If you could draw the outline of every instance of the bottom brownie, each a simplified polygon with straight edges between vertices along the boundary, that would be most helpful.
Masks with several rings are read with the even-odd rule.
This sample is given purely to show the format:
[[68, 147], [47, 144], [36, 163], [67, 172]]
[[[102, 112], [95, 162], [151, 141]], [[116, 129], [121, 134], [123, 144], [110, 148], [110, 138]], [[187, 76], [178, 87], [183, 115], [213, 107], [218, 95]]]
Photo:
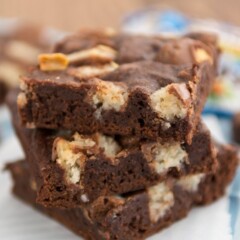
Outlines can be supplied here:
[[90, 208], [81, 208], [64, 210], [45, 208], [35, 203], [36, 195], [35, 188], [36, 190], [35, 182], [30, 179], [28, 166], [25, 161], [21, 161], [8, 165], [7, 168], [11, 173], [14, 180], [14, 186], [13, 190], [14, 194], [60, 222], [77, 234], [87, 239], [119, 239], [123, 240], [142, 239], [160, 230], [178, 220], [186, 216], [193, 205], [203, 205], [211, 202], [223, 195], [226, 187], [233, 177], [238, 163], [237, 153], [231, 146], [218, 146], [218, 154], [219, 168], [216, 173], [207, 175], [201, 174], [189, 175], [184, 177], [179, 180], [165, 182], [149, 188], [147, 190], [118, 196], [102, 197], [91, 204]]

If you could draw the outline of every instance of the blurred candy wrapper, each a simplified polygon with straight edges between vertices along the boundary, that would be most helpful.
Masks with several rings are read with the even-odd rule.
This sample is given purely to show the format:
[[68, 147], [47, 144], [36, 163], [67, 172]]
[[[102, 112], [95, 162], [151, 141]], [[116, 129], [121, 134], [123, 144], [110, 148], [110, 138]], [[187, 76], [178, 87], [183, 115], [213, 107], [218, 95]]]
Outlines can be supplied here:
[[154, 9], [147, 9], [133, 13], [126, 17], [123, 22], [123, 28], [126, 32], [149, 34], [156, 34], [161, 33], [161, 34], [169, 37], [174, 36], [180, 36], [189, 32], [200, 32], [198, 31], [211, 32], [217, 34], [219, 38], [219, 44], [222, 51], [219, 67], [219, 75], [214, 85], [205, 108], [204, 113], [217, 115], [218, 117], [231, 118], [234, 113], [240, 111], [240, 32], [240, 28], [235, 26], [214, 20], [209, 19], [205, 20], [199, 19], [192, 19], [176, 11], [168, 10], [161, 11]]

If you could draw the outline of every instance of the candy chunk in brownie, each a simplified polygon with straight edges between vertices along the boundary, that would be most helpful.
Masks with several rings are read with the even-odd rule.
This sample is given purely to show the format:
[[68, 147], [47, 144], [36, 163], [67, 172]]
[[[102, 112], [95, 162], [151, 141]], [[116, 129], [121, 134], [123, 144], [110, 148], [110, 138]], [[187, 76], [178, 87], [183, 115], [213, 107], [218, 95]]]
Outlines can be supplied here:
[[232, 121], [232, 130], [233, 140], [238, 143], [240, 143], [240, 112], [238, 112], [234, 114]]
[[20, 126], [16, 114], [16, 104], [12, 100], [12, 109], [14, 125], [33, 169], [35, 169], [35, 176], [39, 176], [38, 183], [38, 201], [49, 206], [53, 206], [68, 207], [82, 205], [91, 202], [99, 196], [113, 194], [118, 194], [143, 189], [156, 183], [160, 182], [169, 177], [179, 177], [183, 175], [202, 172], [206, 173], [216, 169], [215, 149], [212, 142], [209, 132], [203, 124], [199, 124], [191, 144], [182, 143], [177, 141], [170, 141], [166, 143], [159, 141], [152, 141], [140, 139], [135, 136], [130, 137], [108, 136], [101, 133], [97, 133], [90, 135], [69, 132], [53, 132], [49, 130], [32, 130], [26, 129]]
[[138, 239], [143, 239], [155, 233], [172, 224], [176, 221], [186, 216], [190, 210], [195, 205], [204, 205], [212, 202], [223, 195], [227, 186], [234, 176], [238, 163], [238, 159], [236, 151], [230, 146], [217, 145], [218, 151], [217, 157], [219, 166], [218, 170], [214, 173], [207, 174], [203, 173], [195, 174], [186, 176], [177, 180], [163, 182], [149, 188], [145, 191], [121, 195], [101, 197], [86, 208], [67, 209], [63, 210], [54, 208], [45, 208], [35, 203], [36, 195], [34, 180], [30, 178], [30, 169], [25, 161], [9, 164], [7, 168], [11, 173], [14, 180], [14, 186], [13, 191], [16, 196], [24, 200], [49, 216], [62, 223], [68, 228], [79, 235], [91, 239], [119, 239], [123, 240]]
[[[96, 132], [112, 135], [116, 134], [128, 136], [133, 134], [153, 139], [160, 137], [165, 140], [174, 139], [191, 143], [193, 133], [198, 122], [200, 114], [212, 84], [214, 77], [210, 64], [206, 62], [199, 65], [185, 66], [169, 65], [151, 61], [145, 61], [119, 65], [112, 62], [101, 65], [86, 65], [78, 67], [69, 66], [65, 71], [42, 71], [36, 67], [26, 76], [21, 79], [21, 91], [18, 101], [19, 110], [23, 125], [55, 129], [61, 128], [89, 134]], [[50, 63], [55, 65], [60, 63]]]

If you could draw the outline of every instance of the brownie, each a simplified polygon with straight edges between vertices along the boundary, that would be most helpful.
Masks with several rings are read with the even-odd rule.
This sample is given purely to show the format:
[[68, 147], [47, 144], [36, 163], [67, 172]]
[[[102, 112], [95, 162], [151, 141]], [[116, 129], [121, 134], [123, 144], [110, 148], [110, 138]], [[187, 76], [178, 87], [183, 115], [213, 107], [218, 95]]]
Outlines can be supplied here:
[[214, 48], [212, 43], [208, 45], [200, 41], [185, 37], [174, 39], [166, 39], [159, 37], [140, 36], [109, 32], [95, 32], [83, 31], [78, 34], [68, 38], [56, 45], [54, 54], [43, 54], [39, 56], [39, 66], [32, 68], [26, 75], [21, 78], [21, 92], [18, 99], [18, 105], [22, 123], [29, 128], [67, 129], [87, 134], [98, 132], [109, 135], [135, 135], [152, 139], [161, 138], [165, 141], [173, 139], [190, 143], [200, 115], [216, 74], [216, 69], [218, 57], [217, 50], [217, 42]]
[[3, 32], [0, 36], [0, 97], [1, 103], [3, 102], [6, 94], [9, 89], [19, 86], [19, 76], [23, 74], [26, 70], [29, 65], [37, 64], [37, 59], [38, 55], [42, 52], [46, 52], [49, 47], [49, 42], [44, 35], [44, 29], [30, 24], [24, 23], [26, 24], [19, 24], [11, 31], [9, 28], [5, 35]]
[[238, 143], [240, 143], [240, 112], [238, 112], [234, 114], [232, 121], [232, 130], [233, 140]]
[[191, 144], [183, 143], [176, 141], [170, 141], [166, 143], [144, 139], [139, 140], [136, 136], [129, 137], [115, 136], [108, 136], [101, 133], [96, 133], [92, 135], [83, 135], [76, 132], [66, 131], [55, 131], [44, 129], [29, 129], [21, 127], [16, 111], [17, 106], [15, 102], [16, 96], [15, 91], [9, 96], [8, 101], [12, 114], [13, 123], [36, 179], [38, 188], [38, 196], [37, 200], [45, 206], [70, 207], [88, 204], [96, 199], [100, 196], [120, 194], [131, 191], [140, 190], [169, 178], [178, 178], [183, 175], [198, 173], [208, 173], [216, 170], [217, 164], [215, 155], [216, 151], [209, 132], [202, 122], [199, 124]]
[[186, 176], [178, 180], [164, 182], [140, 192], [131, 193], [119, 196], [101, 197], [88, 208], [63, 209], [49, 208], [45, 208], [35, 203], [36, 195], [36, 187], [34, 182], [30, 177], [29, 167], [25, 161], [16, 162], [8, 165], [8, 169], [11, 173], [14, 180], [14, 186], [13, 191], [16, 196], [32, 205], [41, 211], [55, 219], [77, 234], [87, 239], [104, 239], [108, 240], [113, 239], [124, 240], [143, 239], [155, 233], [172, 224], [176, 221], [186, 216], [190, 210], [195, 205], [203, 205], [211, 203], [223, 195], [226, 187], [233, 178], [237, 167], [238, 158], [235, 150], [229, 146], [222, 146], [218, 145], [218, 156], [219, 168], [217, 172], [209, 174], [198, 174]]

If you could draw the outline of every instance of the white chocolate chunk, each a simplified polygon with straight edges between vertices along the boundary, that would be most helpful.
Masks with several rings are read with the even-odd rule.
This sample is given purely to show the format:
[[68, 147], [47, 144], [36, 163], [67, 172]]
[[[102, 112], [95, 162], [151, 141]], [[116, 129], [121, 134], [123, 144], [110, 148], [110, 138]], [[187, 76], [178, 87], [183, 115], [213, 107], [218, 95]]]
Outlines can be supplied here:
[[83, 151], [84, 149], [88, 149], [94, 147], [96, 143], [90, 138], [85, 138], [80, 135], [81, 134], [75, 133], [73, 136], [74, 141], [68, 141], [62, 138], [56, 138], [53, 144], [53, 160], [57, 160], [55, 161], [65, 170], [66, 176], [68, 181], [75, 184], [80, 182], [81, 170], [82, 167], [86, 159], [86, 155]]
[[69, 141], [61, 137], [55, 138], [53, 145], [53, 154], [52, 158], [54, 162], [55, 161], [64, 169], [66, 177], [68, 181], [74, 184], [81, 184], [80, 179], [84, 164], [87, 159], [87, 154], [93, 152], [96, 154], [102, 150], [106, 157], [112, 158], [115, 157], [118, 152], [121, 151], [121, 148], [116, 141], [112, 138], [104, 135], [98, 134], [92, 137], [84, 137], [76, 132], [73, 136], [73, 140]]
[[186, 86], [186, 84], [176, 84], [174, 83], [160, 89], [155, 92], [150, 96], [151, 104], [152, 107], [154, 111], [158, 113], [159, 117], [163, 118], [165, 120], [170, 121], [174, 120], [175, 117], [182, 119], [187, 115], [188, 110], [190, 106], [190, 101], [189, 101], [191, 97], [190, 93]]
[[104, 153], [106, 156], [111, 158], [116, 156], [121, 150], [121, 148], [118, 143], [114, 140], [114, 138], [100, 134], [98, 136], [98, 144], [100, 149], [101, 147], [104, 151]]
[[99, 107], [104, 110], [108, 110], [113, 109], [117, 111], [121, 111], [120, 110], [125, 104], [127, 100], [128, 96], [128, 94], [124, 87], [115, 84], [111, 82], [99, 81], [98, 84], [96, 93], [93, 95], [92, 100], [95, 107], [97, 108], [98, 105], [102, 105]]
[[25, 92], [29, 91], [28, 90], [28, 85], [24, 82], [22, 78], [20, 78], [19, 85], [20, 90], [21, 90]]
[[88, 198], [87, 194], [82, 194], [81, 197], [82, 202], [86, 203], [89, 202], [89, 198]]
[[84, 138], [83, 136], [76, 132], [73, 136], [73, 137], [75, 141], [73, 143], [81, 149], [84, 149], [93, 147], [96, 143], [90, 138]]
[[161, 125], [163, 130], [166, 130], [170, 128], [171, 126], [172, 125], [168, 122], [163, 122], [162, 120]]
[[203, 173], [199, 173], [201, 174], [196, 174], [182, 177], [177, 181], [177, 185], [181, 186], [183, 189], [189, 192], [196, 192], [198, 189], [198, 187], [201, 181], [205, 176], [205, 174]]
[[80, 151], [74, 151], [76, 148], [75, 142], [70, 142], [66, 140], [61, 138], [57, 138], [54, 142], [54, 148], [53, 150], [56, 157], [54, 160], [65, 170], [66, 177], [68, 181], [75, 184], [80, 182], [81, 166], [82, 162], [85, 161], [85, 155]]
[[22, 108], [27, 105], [27, 98], [25, 93], [23, 92], [19, 93], [19, 94], [17, 98], [17, 103], [18, 107]]
[[76, 77], [80, 79], [86, 80], [90, 78], [99, 77], [103, 75], [111, 72], [117, 69], [118, 68], [118, 64], [112, 62], [109, 64], [94, 66], [85, 66], [74, 68], [70, 68], [68, 71], [69, 74]]
[[188, 156], [185, 150], [182, 149], [180, 143], [172, 142], [174, 143], [168, 143], [161, 145], [163, 144], [158, 143], [153, 149], [152, 157], [153, 157], [152, 165], [158, 174], [164, 173], [165, 172], [169, 170], [170, 168], [175, 167], [179, 169], [180, 169], [182, 164], [186, 162], [188, 162]]
[[209, 61], [212, 65], [213, 64], [213, 60], [212, 58], [207, 51], [201, 48], [198, 48], [194, 50], [194, 56], [195, 60], [197, 63], [201, 63], [205, 61]]
[[174, 196], [170, 188], [164, 183], [161, 183], [159, 184], [149, 188], [148, 190], [149, 202], [149, 208], [150, 218], [153, 223], [157, 222], [160, 218], [164, 217], [164, 216], [169, 209], [174, 205]]
[[113, 61], [116, 57], [117, 52], [113, 49], [110, 47], [103, 45], [99, 45], [97, 46], [89, 49], [78, 51], [79, 52], [74, 52], [70, 54], [68, 54], [68, 59], [70, 63], [85, 61], [94, 60], [96, 61], [109, 62]]

